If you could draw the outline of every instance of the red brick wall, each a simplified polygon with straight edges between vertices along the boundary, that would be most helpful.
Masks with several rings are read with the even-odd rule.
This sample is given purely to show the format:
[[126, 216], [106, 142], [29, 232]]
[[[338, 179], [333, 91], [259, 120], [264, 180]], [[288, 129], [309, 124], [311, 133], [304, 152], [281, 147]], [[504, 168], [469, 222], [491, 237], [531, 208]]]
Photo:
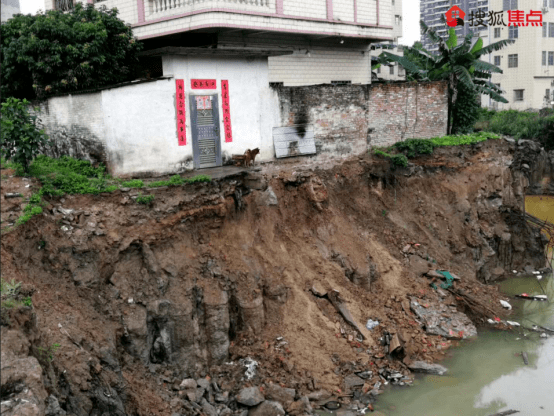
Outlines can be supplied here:
[[359, 85], [324, 85], [301, 87], [276, 87], [280, 103], [281, 125], [308, 124], [313, 125], [318, 156], [323, 158], [348, 156], [366, 151], [371, 146], [387, 146], [408, 138], [429, 138], [446, 134], [447, 112], [447, 87], [444, 82], [433, 83], [406, 83]]
[[368, 127], [373, 130], [371, 134], [371, 146], [388, 146], [400, 141], [411, 138], [430, 138], [445, 135], [447, 127], [447, 110], [448, 106], [447, 93], [447, 85], [443, 82], [435, 82], [431, 83], [411, 83], [375, 84], [371, 86], [368, 104]]

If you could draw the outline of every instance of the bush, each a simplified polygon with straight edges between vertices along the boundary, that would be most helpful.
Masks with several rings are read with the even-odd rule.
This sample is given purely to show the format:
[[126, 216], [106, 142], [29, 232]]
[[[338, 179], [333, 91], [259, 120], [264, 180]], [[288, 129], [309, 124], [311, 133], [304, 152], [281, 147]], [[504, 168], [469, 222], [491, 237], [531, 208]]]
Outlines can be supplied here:
[[30, 168], [31, 175], [37, 177], [41, 182], [43, 186], [40, 192], [43, 195], [60, 196], [64, 194], [96, 194], [102, 192], [110, 192], [118, 188], [115, 184], [109, 184], [109, 177], [105, 173], [105, 167], [101, 165], [95, 168], [89, 161], [75, 159], [67, 156], [63, 156], [57, 159], [41, 155], [36, 158]]
[[25, 206], [23, 210], [23, 214], [16, 220], [16, 225], [20, 225], [25, 223], [30, 220], [33, 216], [41, 214], [43, 212], [42, 207], [42, 198], [40, 192], [35, 194], [30, 197], [29, 204]]
[[136, 202], [140, 204], [149, 205], [152, 203], [155, 198], [155, 196], [153, 195], [145, 195], [139, 194], [136, 199]]
[[36, 123], [36, 116], [30, 114], [28, 109], [29, 103], [26, 99], [22, 100], [10, 97], [5, 102], [1, 104], [1, 136], [0, 146], [2, 157], [16, 164], [20, 165], [25, 173], [28, 172], [30, 163], [40, 152], [44, 146], [48, 144], [48, 139], [43, 130], [38, 130]]
[[133, 37], [132, 29], [117, 17], [117, 9], [101, 10], [96, 9], [93, 4], [83, 5], [77, 2], [71, 12], [65, 12], [52, 10], [34, 15], [17, 15], [1, 25], [2, 53], [1, 95], [29, 99], [42, 98], [49, 95], [93, 88], [123, 82], [134, 78], [138, 64], [137, 54], [143, 46]]
[[469, 88], [462, 83], [459, 83], [457, 97], [452, 109], [452, 134], [467, 134], [473, 132], [474, 126], [480, 115], [480, 102], [479, 104], [480, 95], [473, 90]]
[[395, 143], [394, 147], [401, 152], [405, 153], [408, 158], [413, 158], [421, 154], [432, 154], [435, 146], [431, 140], [425, 139], [409, 139], [404, 141]]
[[140, 188], [144, 187], [144, 183], [142, 180], [138, 179], [134, 180], [132, 180], [124, 182], [121, 183], [121, 186], [128, 188]]
[[381, 150], [375, 150], [374, 153], [375, 155], [383, 157], [390, 160], [391, 164], [394, 166], [402, 167], [406, 167], [408, 164], [408, 160], [406, 156], [402, 154], [398, 154], [392, 155]]
[[488, 131], [511, 136], [517, 139], [531, 139], [539, 141], [546, 149], [554, 149], [554, 115], [552, 110], [545, 110], [538, 113], [510, 110], [498, 111], [482, 110], [480, 116], [480, 120], [484, 122], [488, 122], [488, 126], [484, 127]]

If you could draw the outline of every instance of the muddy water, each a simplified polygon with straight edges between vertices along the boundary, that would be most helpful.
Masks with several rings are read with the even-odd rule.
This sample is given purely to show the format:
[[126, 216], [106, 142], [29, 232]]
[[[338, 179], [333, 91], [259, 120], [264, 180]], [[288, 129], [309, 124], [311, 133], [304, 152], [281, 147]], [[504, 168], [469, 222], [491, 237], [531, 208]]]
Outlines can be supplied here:
[[[483, 416], [510, 409], [519, 410], [522, 416], [554, 415], [554, 334], [545, 339], [530, 331], [509, 332], [481, 329], [477, 339], [465, 341], [451, 350], [447, 358], [441, 363], [449, 369], [445, 376], [418, 376], [412, 387], [388, 387], [375, 405], [376, 413], [365, 413], [394, 416]], [[535, 324], [554, 329], [554, 303], [513, 300], [514, 313], [509, 318], [529, 327]], [[508, 295], [524, 293], [533, 294], [548, 294], [549, 299], [554, 300], [554, 278], [550, 274], [539, 281], [534, 275], [514, 278], [500, 284], [501, 290]], [[554, 197], [533, 197], [526, 198], [526, 208], [531, 214], [543, 219], [554, 220]], [[525, 366], [521, 354], [524, 350], [529, 356], [529, 365]]]

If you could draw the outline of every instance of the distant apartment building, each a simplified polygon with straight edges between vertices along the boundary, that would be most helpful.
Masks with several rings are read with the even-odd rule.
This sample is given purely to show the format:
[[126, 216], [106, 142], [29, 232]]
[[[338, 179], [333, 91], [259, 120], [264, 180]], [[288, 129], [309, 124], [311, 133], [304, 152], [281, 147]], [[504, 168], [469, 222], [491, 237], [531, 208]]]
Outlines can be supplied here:
[[497, 11], [504, 11], [506, 24], [508, 24], [507, 10], [522, 10], [524, 15], [528, 15], [531, 10], [542, 11], [543, 26], [497, 26], [489, 28], [491, 42], [506, 39], [515, 39], [515, 43], [499, 51], [493, 53], [488, 57], [489, 61], [497, 65], [503, 70], [503, 74], [493, 74], [492, 81], [500, 86], [505, 92], [504, 96], [509, 101], [507, 104], [494, 102], [487, 97], [483, 98], [483, 105], [500, 109], [539, 109], [546, 106], [551, 106], [552, 97], [551, 90], [554, 79], [554, 0], [490, 0], [490, 9]]
[[20, 12], [20, 7], [19, 0], [1, 0], [1, 23], [5, 22], [9, 19], [15, 14], [21, 13]]
[[[469, 19], [472, 14], [483, 13], [487, 17], [489, 9], [489, 0], [421, 0], [420, 9], [421, 20], [423, 20], [427, 26], [435, 30], [439, 36], [445, 39], [448, 37], [448, 28], [443, 22], [447, 11], [454, 6], [458, 6], [465, 14], [465, 25], [455, 27], [458, 37], [466, 36], [470, 30], [475, 33], [479, 33], [482, 37], [486, 37], [487, 33], [487, 28], [482, 26], [474, 27], [469, 27]], [[435, 51], [439, 48], [431, 42], [428, 36], [422, 36], [422, 42], [424, 47], [429, 50]]]

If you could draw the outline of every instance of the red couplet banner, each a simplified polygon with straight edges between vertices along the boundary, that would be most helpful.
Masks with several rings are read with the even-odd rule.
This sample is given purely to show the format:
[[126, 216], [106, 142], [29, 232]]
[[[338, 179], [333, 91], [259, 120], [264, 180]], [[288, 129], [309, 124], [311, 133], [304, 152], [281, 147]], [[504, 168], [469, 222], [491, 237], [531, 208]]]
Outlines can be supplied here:
[[217, 85], [215, 79], [192, 79], [191, 82], [191, 89], [216, 89]]
[[229, 98], [229, 85], [228, 80], [221, 80], [222, 102], [222, 107], [224, 127], [225, 138], [225, 142], [232, 142], [232, 135], [231, 120]]
[[176, 79], [176, 104], [177, 124], [178, 146], [186, 146], [186, 117], [185, 96], [184, 79]]

